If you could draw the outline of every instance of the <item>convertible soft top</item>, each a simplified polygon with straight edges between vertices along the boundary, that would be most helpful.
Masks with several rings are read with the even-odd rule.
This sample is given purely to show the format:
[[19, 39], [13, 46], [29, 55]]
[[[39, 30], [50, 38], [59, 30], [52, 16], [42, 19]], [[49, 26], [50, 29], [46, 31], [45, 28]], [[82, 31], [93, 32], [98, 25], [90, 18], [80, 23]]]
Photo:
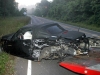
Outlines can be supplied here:
[[[33, 39], [46, 38], [48, 38], [52, 36], [56, 36], [66, 38], [72, 40], [74, 40], [80, 37], [80, 38], [84, 35], [85, 37], [85, 34], [77, 31], [68, 31], [66, 30], [57, 23], [54, 23], [50, 22], [52, 23], [47, 23], [38, 25], [30, 24], [25, 26], [20, 29], [22, 33], [23, 32], [28, 31], [28, 30], [32, 30], [33, 31], [32, 36], [33, 34]], [[48, 32], [49, 29], [47, 28], [50, 28], [51, 26], [51, 30], [49, 31]], [[53, 30], [53, 28], [54, 28], [54, 29]], [[65, 32], [67, 33], [64, 33]]]
[[[61, 28], [64, 32], [65, 29], [61, 27], [61, 26], [56, 23], [46, 23], [44, 24], [37, 25], [31, 24], [27, 25], [21, 28], [20, 30], [23, 32], [27, 30], [32, 30], [33, 32], [32, 36], [33, 34], [33, 39], [40, 38], [47, 38], [51, 36], [51, 35], [54, 36], [52, 35], [57, 35], [59, 34], [51, 34], [45, 30], [48, 29], [46, 28], [53, 26], [59, 26], [59, 28]], [[56, 31], [56, 30], [55, 29], [55, 31]]]

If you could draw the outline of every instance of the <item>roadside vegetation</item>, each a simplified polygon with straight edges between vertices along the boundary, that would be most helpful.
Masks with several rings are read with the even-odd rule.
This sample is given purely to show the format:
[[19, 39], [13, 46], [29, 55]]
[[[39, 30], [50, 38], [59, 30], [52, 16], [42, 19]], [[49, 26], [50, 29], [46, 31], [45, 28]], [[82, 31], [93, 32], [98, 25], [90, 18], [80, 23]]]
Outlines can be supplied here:
[[17, 4], [16, 0], [0, 0], [0, 17], [4, 17], [3, 18], [10, 16], [8, 17], [13, 16], [22, 16], [24, 12], [27, 12], [26, 8], [22, 8], [20, 11], [18, 8], [18, 2]]
[[51, 2], [50, 2], [46, 0], [42, 0], [40, 4], [39, 2], [36, 6], [36, 8], [34, 12], [34, 15], [43, 17], [47, 17], [53, 19], [66, 23], [68, 23], [74, 25], [75, 25], [86, 28], [98, 31], [100, 31], [100, 0], [54, 0]]
[[[12, 17], [0, 18], [0, 37], [2, 37], [4, 35], [15, 32], [20, 28], [25, 25], [29, 23], [30, 19], [31, 18], [27, 17], [23, 16], [24, 17]], [[14, 71], [14, 56], [8, 54], [4, 52], [1, 52], [0, 55], [0, 75], [13, 75]]]
[[[18, 2], [17, 4], [16, 0], [0, 0], [0, 38], [4, 35], [16, 32], [18, 29], [25, 25], [29, 23], [30, 19], [30, 18], [25, 16], [25, 15], [22, 13], [27, 12], [26, 8], [22, 8], [20, 11], [18, 8]], [[0, 75], [13, 75], [14, 71], [14, 58], [15, 60], [14, 56], [11, 55], [4, 52], [0, 52]]]

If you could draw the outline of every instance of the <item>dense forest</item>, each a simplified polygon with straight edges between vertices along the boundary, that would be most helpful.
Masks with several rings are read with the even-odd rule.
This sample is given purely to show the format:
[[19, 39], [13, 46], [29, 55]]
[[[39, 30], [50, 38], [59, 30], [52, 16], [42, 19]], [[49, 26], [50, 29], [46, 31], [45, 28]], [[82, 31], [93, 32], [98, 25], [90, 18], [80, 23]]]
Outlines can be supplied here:
[[0, 0], [0, 16], [4, 17], [11, 16], [16, 16], [23, 15], [23, 12], [27, 10], [23, 10], [26, 8], [23, 8], [20, 12], [18, 9], [18, 4], [19, 3], [15, 2], [15, 0]]
[[65, 21], [78, 22], [83, 22], [91, 25], [92, 24], [96, 25], [100, 27], [100, 0], [54, 0], [51, 2], [50, 2], [46, 0], [42, 0], [41, 3], [39, 3], [37, 4], [35, 9], [34, 11], [34, 15], [47, 17], [52, 18], [59, 20]]

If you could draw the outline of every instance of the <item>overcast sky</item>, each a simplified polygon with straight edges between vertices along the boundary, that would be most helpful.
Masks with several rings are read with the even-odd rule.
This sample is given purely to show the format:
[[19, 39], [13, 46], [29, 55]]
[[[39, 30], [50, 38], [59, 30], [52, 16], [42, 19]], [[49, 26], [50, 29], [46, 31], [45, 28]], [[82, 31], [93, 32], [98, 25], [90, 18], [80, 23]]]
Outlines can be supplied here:
[[[21, 5], [27, 5], [25, 6], [34, 5], [37, 3], [42, 1], [40, 0], [17, 0], [15, 1], [19, 3], [19, 7]], [[51, 1], [53, 0], [49, 0], [47, 1]]]

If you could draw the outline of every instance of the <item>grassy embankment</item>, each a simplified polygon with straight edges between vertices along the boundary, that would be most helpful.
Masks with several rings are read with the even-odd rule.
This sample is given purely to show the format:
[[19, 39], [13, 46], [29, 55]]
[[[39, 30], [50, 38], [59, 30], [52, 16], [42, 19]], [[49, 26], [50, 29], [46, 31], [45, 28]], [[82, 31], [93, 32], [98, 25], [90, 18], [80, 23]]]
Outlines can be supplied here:
[[46, 18], [57, 21], [68, 24], [80, 27], [92, 30], [100, 32], [100, 26], [94, 25], [95, 24], [90, 25], [84, 22], [83, 23], [81, 22], [77, 22], [65, 21], [59, 20], [52, 18], [46, 17]]
[[[28, 24], [28, 23], [30, 19], [29, 17], [8, 17], [10, 18], [6, 18], [4, 19], [0, 18], [0, 37], [2, 37], [4, 35], [15, 32], [20, 28], [25, 25]], [[0, 75], [13, 75], [14, 71], [14, 67], [13, 69], [14, 63], [14, 56], [8, 54], [4, 52], [3, 52], [1, 53], [0, 54]]]

